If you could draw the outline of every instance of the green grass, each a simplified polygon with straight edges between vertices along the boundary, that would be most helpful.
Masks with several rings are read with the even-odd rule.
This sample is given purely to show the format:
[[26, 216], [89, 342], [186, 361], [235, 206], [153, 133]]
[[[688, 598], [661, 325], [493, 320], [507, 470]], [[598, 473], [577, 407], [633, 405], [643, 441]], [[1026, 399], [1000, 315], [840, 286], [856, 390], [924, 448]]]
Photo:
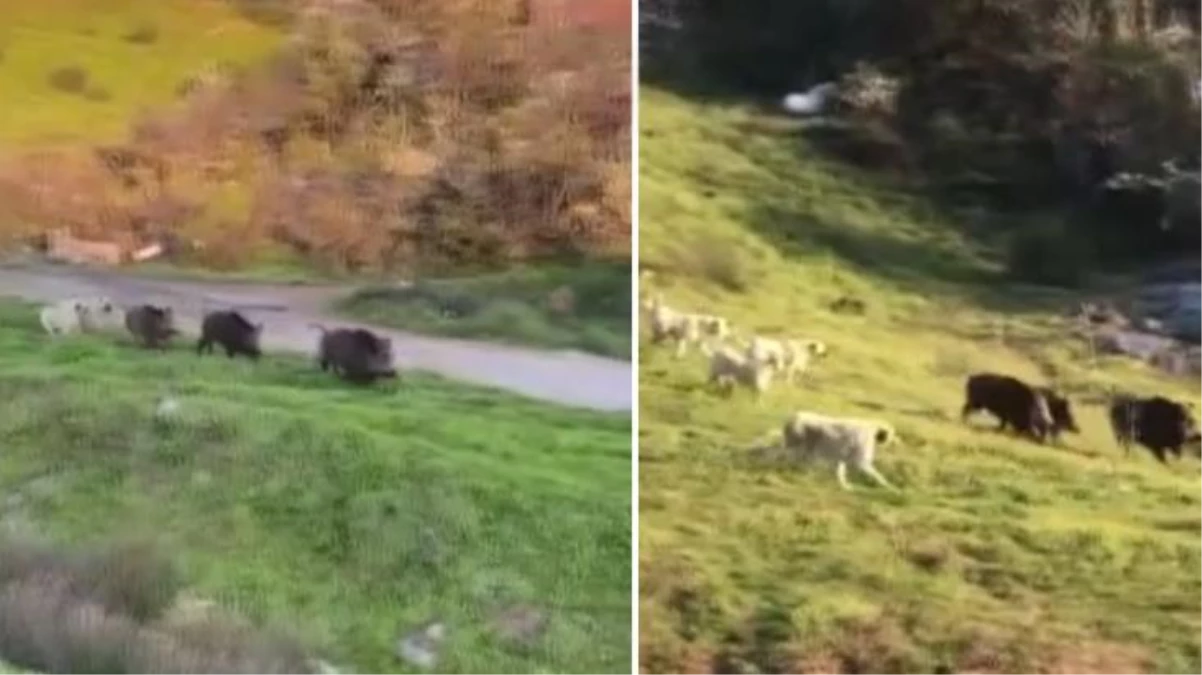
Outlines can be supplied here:
[[[164, 354], [137, 350], [120, 339], [81, 337], [52, 342], [41, 333], [33, 307], [0, 303], [0, 495], [22, 494], [19, 508], [0, 500], [0, 520], [27, 523], [43, 536], [81, 546], [126, 537], [154, 537], [178, 561], [194, 593], [217, 600], [260, 622], [289, 625], [334, 663], [357, 672], [404, 672], [392, 653], [398, 635], [430, 618], [444, 620], [449, 632], [438, 669], [443, 672], [627, 672], [630, 656], [630, 417], [565, 410], [420, 374], [405, 374], [399, 383], [366, 389], [341, 384], [302, 358], [272, 357], [257, 363], [198, 357], [183, 346]], [[497, 613], [518, 604], [535, 607], [549, 618], [545, 633], [526, 644], [507, 644], [488, 627]], [[155, 421], [155, 400], [173, 391], [181, 408], [169, 424]]]
[[[221, 64], [242, 65], [263, 59], [281, 43], [282, 32], [244, 17], [232, 3], [217, 0], [0, 0], [0, 91], [4, 92], [5, 103], [0, 109], [0, 147], [51, 141], [106, 140], [122, 136], [138, 112], [172, 101], [181, 82], [205, 68]], [[65, 68], [79, 68], [86, 74], [87, 91], [73, 94], [53, 87], [49, 79], [52, 72]]]
[[[734, 106], [703, 105], [645, 87], [640, 101], [640, 261], [655, 273], [650, 283], [672, 306], [726, 315], [740, 332], [817, 337], [831, 348], [801, 387], [775, 386], [758, 405], [743, 391], [726, 400], [704, 389], [705, 361], [695, 352], [679, 360], [644, 340], [640, 353], [640, 659], [645, 670], [656, 672], [1010, 672], [1198, 672], [1200, 620], [1199, 462], [1191, 457], [1166, 469], [1142, 450], [1126, 459], [1110, 437], [1100, 396], [1113, 384], [1199, 403], [1198, 387], [1115, 357], [1096, 362], [1053, 313], [1070, 300], [1067, 294], [1003, 285], [996, 252], [929, 202], [818, 156], [788, 123]], [[878, 452], [877, 468], [902, 489], [893, 496], [856, 477], [854, 492], [841, 492], [832, 468], [791, 469], [754, 464], [743, 451], [798, 408], [885, 419], [896, 425], [901, 441]], [[964, 376], [985, 369], [1058, 384], [1072, 396], [1082, 434], [1065, 436], [1065, 447], [1039, 446], [959, 422]], [[865, 316], [832, 314], [827, 305], [845, 294], [865, 301]]]
[[[574, 267], [562, 266], [523, 267], [506, 272], [460, 279], [436, 280], [401, 289], [381, 287], [364, 289], [338, 304], [338, 310], [367, 321], [426, 334], [482, 339], [552, 348], [573, 348], [614, 357], [629, 358], [631, 350], [630, 263], [586, 262]], [[566, 286], [574, 299], [568, 311], [556, 311], [549, 302], [553, 292]]]

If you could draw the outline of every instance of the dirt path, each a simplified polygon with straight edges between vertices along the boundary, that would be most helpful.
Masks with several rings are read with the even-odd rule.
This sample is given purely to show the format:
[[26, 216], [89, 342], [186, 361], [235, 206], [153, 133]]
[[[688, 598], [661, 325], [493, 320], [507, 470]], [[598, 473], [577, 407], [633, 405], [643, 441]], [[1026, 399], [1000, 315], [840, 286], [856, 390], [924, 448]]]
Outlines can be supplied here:
[[150, 279], [111, 272], [44, 265], [0, 268], [0, 296], [14, 296], [30, 301], [45, 302], [77, 296], [104, 295], [121, 304], [153, 303], [173, 306], [182, 331], [196, 335], [202, 314], [213, 309], [236, 307], [254, 321], [265, 322], [263, 345], [266, 349], [312, 354], [317, 340], [311, 323], [368, 327], [393, 339], [397, 367], [426, 370], [451, 378], [492, 386], [554, 403], [606, 411], [630, 411], [632, 403], [630, 363], [572, 351], [554, 352], [457, 339], [425, 337], [331, 316], [323, 310], [329, 301], [351, 290], [347, 287], [279, 285]]

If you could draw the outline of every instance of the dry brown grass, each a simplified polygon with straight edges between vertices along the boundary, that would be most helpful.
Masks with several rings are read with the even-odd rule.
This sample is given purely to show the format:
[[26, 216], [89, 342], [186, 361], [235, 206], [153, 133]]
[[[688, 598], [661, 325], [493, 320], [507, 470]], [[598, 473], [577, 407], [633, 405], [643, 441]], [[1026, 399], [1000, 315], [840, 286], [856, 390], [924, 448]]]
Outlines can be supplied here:
[[138, 543], [121, 544], [99, 552], [59, 549], [34, 542], [0, 539], [0, 660], [45, 672], [170, 673], [207, 672], [306, 672], [310, 665], [303, 648], [286, 636], [266, 632], [216, 607], [198, 611], [177, 596], [178, 582], [173, 570], [153, 547]]
[[69, 227], [75, 235], [136, 240], [169, 235], [204, 245], [191, 254], [203, 263], [235, 267], [282, 242], [319, 266], [347, 271], [410, 268], [420, 258], [426, 265], [476, 265], [565, 254], [628, 254], [631, 228], [629, 32], [565, 27], [543, 21], [515, 26], [511, 5], [414, 0], [348, 2], [309, 11], [298, 20], [293, 41], [272, 62], [250, 71], [190, 80], [180, 104], [134, 123], [126, 144], [97, 150], [52, 149], [0, 161], [0, 194], [22, 230], [6, 232], [11, 237], [56, 227]]
[[156, 618], [169, 606], [178, 588], [178, 580], [173, 569], [154, 548], [142, 542], [124, 542], [95, 551], [59, 550], [32, 542], [13, 540], [0, 540], [0, 585], [32, 579], [48, 580], [63, 591], [96, 603], [108, 611], [125, 614], [140, 621]]

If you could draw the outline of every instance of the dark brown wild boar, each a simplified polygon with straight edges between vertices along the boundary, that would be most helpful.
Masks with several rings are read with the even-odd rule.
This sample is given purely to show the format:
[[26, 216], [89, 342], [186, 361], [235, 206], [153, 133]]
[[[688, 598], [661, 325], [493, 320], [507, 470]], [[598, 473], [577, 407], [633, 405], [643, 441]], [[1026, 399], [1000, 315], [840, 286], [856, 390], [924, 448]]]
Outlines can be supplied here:
[[987, 410], [999, 420], [998, 432], [1004, 430], [1007, 426], [1042, 443], [1056, 427], [1045, 397], [1032, 386], [1014, 377], [992, 373], [976, 373], [967, 378], [965, 389], [965, 402], [961, 412], [962, 421], [977, 410]]
[[1148, 449], [1158, 461], [1165, 464], [1170, 453], [1181, 459], [1183, 446], [1202, 442], [1196, 423], [1187, 406], [1162, 396], [1138, 397], [1127, 394], [1118, 394], [1112, 398], [1108, 413], [1114, 437], [1129, 455], [1131, 443], [1136, 443]]
[[143, 304], [130, 308], [126, 313], [125, 324], [130, 333], [146, 348], [165, 349], [170, 339], [179, 333], [174, 326], [173, 310], [169, 307], [162, 308], [147, 304]]
[[214, 345], [220, 345], [230, 359], [241, 353], [256, 361], [261, 356], [260, 341], [263, 325], [252, 323], [237, 311], [228, 310], [210, 312], [204, 317], [201, 328], [201, 335], [197, 344], [197, 354], [212, 352]]
[[365, 329], [350, 329], [342, 328], [329, 330], [319, 325], [313, 325], [322, 332], [318, 348], [317, 362], [323, 371], [331, 370], [345, 380], [359, 384], [369, 384], [380, 378], [396, 378], [396, 372], [392, 364], [391, 339], [381, 337]]

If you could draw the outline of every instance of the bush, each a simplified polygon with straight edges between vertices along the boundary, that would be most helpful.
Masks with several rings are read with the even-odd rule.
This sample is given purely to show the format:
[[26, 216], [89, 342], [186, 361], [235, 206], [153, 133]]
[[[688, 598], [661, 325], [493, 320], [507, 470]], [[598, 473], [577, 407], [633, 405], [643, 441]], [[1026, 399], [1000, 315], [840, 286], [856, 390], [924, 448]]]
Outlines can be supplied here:
[[576, 314], [582, 316], [606, 317], [621, 320], [629, 320], [632, 311], [631, 284], [631, 263], [626, 262], [611, 264], [598, 264], [588, 267], [580, 267], [565, 280], [574, 293]]
[[1007, 270], [1011, 277], [1019, 281], [1069, 287], [1077, 286], [1084, 281], [1092, 255], [1088, 240], [1074, 239], [1062, 228], [1050, 227], [1033, 227], [1012, 235], [1008, 251]]
[[76, 66], [69, 66], [56, 69], [49, 74], [48, 79], [50, 86], [65, 93], [84, 94], [88, 88], [89, 80], [87, 70]]

